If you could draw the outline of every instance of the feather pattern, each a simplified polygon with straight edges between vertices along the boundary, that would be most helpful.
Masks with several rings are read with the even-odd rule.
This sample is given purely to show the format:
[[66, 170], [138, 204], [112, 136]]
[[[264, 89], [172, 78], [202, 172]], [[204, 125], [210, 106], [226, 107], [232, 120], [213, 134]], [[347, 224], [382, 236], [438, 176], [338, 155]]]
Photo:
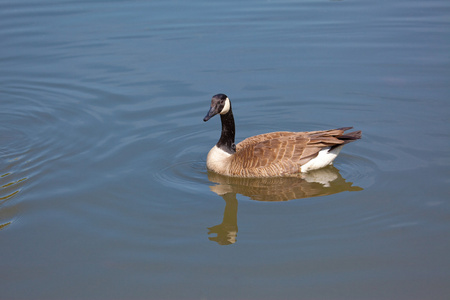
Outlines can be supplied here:
[[[232, 140], [229, 144], [234, 145], [234, 120], [232, 114], [230, 100], [223, 94], [219, 94], [213, 97], [210, 111], [204, 120], [209, 119], [214, 107], [219, 107], [214, 111], [219, 114], [223, 107], [227, 107], [227, 112], [221, 116], [222, 120], [222, 136], [218, 144], [209, 152], [207, 160], [207, 167], [216, 172], [223, 175], [242, 177], [267, 177], [291, 175], [303, 172], [303, 167], [308, 164], [307, 170], [323, 167], [330, 164], [339, 152], [343, 145], [361, 138], [361, 130], [345, 134], [345, 131], [353, 127], [346, 127], [330, 130], [303, 132], [273, 132], [250, 137], [237, 144], [234, 149], [230, 146], [226, 147], [224, 135], [230, 134], [226, 129], [226, 123], [232, 124], [233, 132]], [[226, 106], [223, 102], [220, 108], [220, 99], [225, 99]], [[319, 157], [323, 162], [317, 161]]]

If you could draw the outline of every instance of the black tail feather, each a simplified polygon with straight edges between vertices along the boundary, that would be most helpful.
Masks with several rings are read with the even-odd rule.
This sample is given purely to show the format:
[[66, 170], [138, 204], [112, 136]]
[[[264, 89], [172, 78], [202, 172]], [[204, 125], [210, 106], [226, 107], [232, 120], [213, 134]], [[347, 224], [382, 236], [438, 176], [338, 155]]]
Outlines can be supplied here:
[[344, 141], [344, 145], [345, 144], [352, 142], [356, 140], [361, 139], [362, 133], [361, 131], [356, 131], [348, 133], [341, 135], [343, 136], [338, 137], [338, 139]]

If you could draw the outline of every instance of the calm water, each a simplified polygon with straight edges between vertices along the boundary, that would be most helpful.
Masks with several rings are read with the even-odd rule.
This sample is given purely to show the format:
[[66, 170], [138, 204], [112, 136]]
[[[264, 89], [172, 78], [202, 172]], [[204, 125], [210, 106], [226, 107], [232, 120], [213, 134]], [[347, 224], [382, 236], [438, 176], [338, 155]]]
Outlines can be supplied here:
[[[335, 1], [32, 1], [0, 1], [0, 299], [448, 299], [450, 287], [450, 2], [445, 0]], [[363, 140], [347, 145], [333, 166], [311, 174], [305, 178], [237, 180], [208, 173], [205, 167], [206, 154], [220, 136], [220, 119], [203, 122], [212, 95], [224, 92], [232, 99], [237, 126], [237, 141], [256, 134], [279, 130], [315, 130], [352, 126], [363, 131]]]

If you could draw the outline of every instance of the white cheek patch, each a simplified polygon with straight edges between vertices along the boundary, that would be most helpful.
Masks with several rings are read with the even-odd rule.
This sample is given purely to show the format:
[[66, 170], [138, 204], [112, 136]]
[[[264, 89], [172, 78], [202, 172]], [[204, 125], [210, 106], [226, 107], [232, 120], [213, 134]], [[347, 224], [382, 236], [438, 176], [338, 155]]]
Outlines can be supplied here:
[[228, 113], [228, 112], [230, 109], [230, 100], [227, 98], [226, 98], [224, 107], [220, 113], [222, 115]]

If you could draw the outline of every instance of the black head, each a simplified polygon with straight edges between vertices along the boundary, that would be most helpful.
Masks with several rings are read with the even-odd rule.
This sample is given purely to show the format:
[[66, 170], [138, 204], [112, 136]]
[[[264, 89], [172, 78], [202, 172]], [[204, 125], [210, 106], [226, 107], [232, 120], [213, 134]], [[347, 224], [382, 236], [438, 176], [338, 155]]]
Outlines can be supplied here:
[[228, 98], [225, 94], [217, 94], [212, 97], [210, 110], [204, 118], [205, 123], [207, 121], [211, 118], [217, 114], [221, 114], [223, 115], [229, 112], [231, 108], [231, 104], [229, 99]]

